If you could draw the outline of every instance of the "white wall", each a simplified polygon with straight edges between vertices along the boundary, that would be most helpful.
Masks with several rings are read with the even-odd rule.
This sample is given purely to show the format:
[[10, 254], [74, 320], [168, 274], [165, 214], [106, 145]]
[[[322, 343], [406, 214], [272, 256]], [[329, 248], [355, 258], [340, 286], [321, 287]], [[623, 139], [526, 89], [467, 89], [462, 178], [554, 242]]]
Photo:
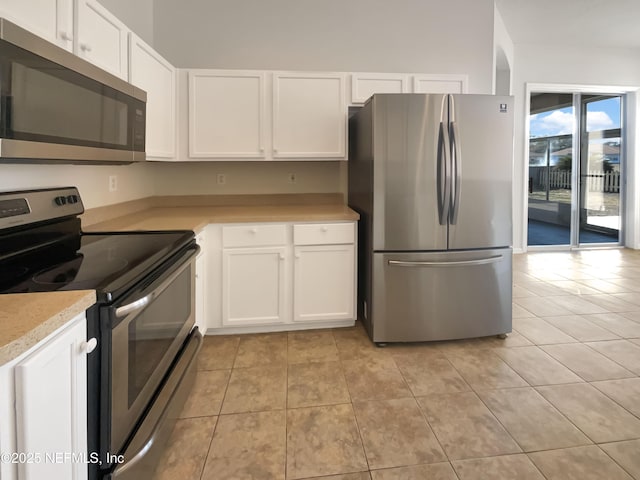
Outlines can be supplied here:
[[493, 56], [494, 68], [493, 91], [497, 94], [511, 94], [512, 76], [512, 70], [514, 54], [514, 45], [498, 9], [494, 7], [494, 58]]
[[147, 43], [153, 46], [154, 42], [154, 29], [153, 20], [154, 0], [97, 0], [124, 23]]
[[[513, 93], [515, 97], [515, 149], [514, 182], [514, 248], [526, 248], [526, 242], [523, 233], [527, 218], [524, 200], [526, 185], [525, 149], [528, 144], [525, 134], [525, 122], [529, 120], [525, 107], [526, 94], [525, 89], [526, 83], [596, 86], [617, 86], [621, 90], [630, 91], [640, 88], [640, 52], [636, 49], [606, 49], [524, 44], [516, 44], [514, 50]], [[628, 111], [628, 135], [633, 149], [627, 155], [627, 164], [632, 166], [628, 173], [633, 172], [640, 155], [636, 139], [639, 135], [638, 108]], [[640, 219], [639, 203], [627, 202], [628, 216], [628, 233], [632, 233]], [[637, 197], [636, 189], [640, 187], [637, 169], [629, 179], [628, 192], [631, 199]], [[627, 244], [637, 249], [640, 245], [640, 238], [627, 237]], [[636, 106], [638, 102], [634, 97], [633, 101]]]
[[[123, 202], [153, 195], [155, 191], [155, 185], [152, 176], [152, 165], [141, 164], [102, 166], [63, 165], [1, 164], [0, 169], [0, 191], [7, 191], [34, 188], [65, 186], [78, 186], [85, 208], [91, 208]], [[109, 193], [108, 181], [110, 175], [116, 175], [118, 182], [118, 191]]]
[[450, 73], [469, 74], [469, 93], [491, 93], [493, 73], [493, 0], [348, 0], [190, 0], [187, 4], [173, 0], [154, 0], [154, 45], [166, 58], [179, 67], [206, 68], [397, 72]]

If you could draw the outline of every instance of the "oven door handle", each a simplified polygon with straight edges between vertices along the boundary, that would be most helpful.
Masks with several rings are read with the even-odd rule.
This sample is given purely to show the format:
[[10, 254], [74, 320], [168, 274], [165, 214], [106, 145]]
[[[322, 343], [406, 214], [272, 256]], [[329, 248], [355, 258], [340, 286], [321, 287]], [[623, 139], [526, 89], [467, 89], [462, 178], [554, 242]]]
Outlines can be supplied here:
[[[178, 268], [158, 286], [153, 291], [138, 299], [125, 305], [115, 308], [115, 316], [118, 318], [123, 318], [134, 312], [144, 309], [148, 305], [170, 285], [182, 272], [184, 268]], [[181, 265], [186, 264], [188, 260], [195, 257], [200, 248], [196, 246], [185, 253], [176, 263]]]

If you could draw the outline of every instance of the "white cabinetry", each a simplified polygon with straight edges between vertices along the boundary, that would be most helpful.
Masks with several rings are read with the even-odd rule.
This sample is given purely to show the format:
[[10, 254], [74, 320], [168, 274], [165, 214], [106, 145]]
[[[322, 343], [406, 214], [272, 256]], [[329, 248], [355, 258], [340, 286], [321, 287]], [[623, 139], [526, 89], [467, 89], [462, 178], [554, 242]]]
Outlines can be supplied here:
[[265, 74], [260, 72], [224, 71], [200, 70], [189, 72], [189, 156], [193, 158], [223, 158], [227, 159], [244, 158], [265, 158]]
[[338, 224], [293, 225], [294, 249], [293, 315], [294, 322], [323, 320], [354, 319], [355, 306], [355, 255], [354, 251], [355, 233], [355, 225], [351, 223], [342, 223]]
[[74, 53], [112, 74], [128, 81], [127, 40], [129, 29], [105, 8], [94, 0], [76, 0], [76, 28]]
[[[81, 313], [64, 327], [18, 358], [0, 369], [2, 382], [2, 402], [3, 420], [8, 421], [3, 427], [3, 454], [12, 451], [24, 453], [33, 456], [33, 461], [18, 462], [16, 470], [13, 465], [2, 465], [2, 480], [32, 480], [46, 478], [52, 480], [83, 480], [87, 478], [87, 465], [82, 459], [87, 458], [87, 400], [86, 355], [95, 347], [86, 340], [86, 317]], [[72, 455], [79, 461], [74, 461]]]
[[222, 322], [223, 326], [263, 325], [281, 323], [286, 320], [285, 303], [289, 297], [285, 295], [286, 285], [286, 276], [287, 254], [285, 246], [287, 242], [286, 225], [261, 225], [225, 226], [222, 230]]
[[384, 73], [356, 73], [351, 76], [351, 104], [363, 104], [372, 95], [376, 93], [405, 93], [409, 92], [409, 88], [408, 75], [404, 74]]
[[298, 73], [275, 73], [273, 77], [273, 158], [346, 158], [346, 116], [345, 83], [343, 74], [321, 73], [314, 74]]
[[205, 233], [200, 231], [196, 237], [200, 250], [196, 259], [195, 268], [195, 274], [196, 278], [195, 287], [195, 324], [203, 335], [206, 334], [207, 326], [207, 314], [206, 289], [207, 283], [206, 279], [207, 275], [207, 249]]
[[418, 75], [413, 75], [413, 93], [449, 93], [453, 94], [458, 93], [467, 93], [467, 87], [468, 79], [467, 75], [462, 75], [452, 74], [448, 75], [444, 74], [422, 74]]
[[69, 51], [73, 50], [73, 0], [0, 0], [0, 15], [39, 36]]
[[146, 115], [146, 142], [145, 149], [147, 158], [164, 160], [176, 158], [176, 70], [172, 65], [135, 34], [129, 32], [129, 82], [147, 92]]

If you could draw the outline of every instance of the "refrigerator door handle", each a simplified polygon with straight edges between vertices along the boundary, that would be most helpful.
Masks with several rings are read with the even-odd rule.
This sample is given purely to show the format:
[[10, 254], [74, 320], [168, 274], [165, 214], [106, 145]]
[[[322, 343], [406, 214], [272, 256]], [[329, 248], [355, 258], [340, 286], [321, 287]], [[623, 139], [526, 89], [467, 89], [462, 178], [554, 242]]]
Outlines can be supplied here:
[[453, 121], [449, 123], [450, 139], [452, 173], [451, 175], [453, 179], [452, 182], [451, 203], [450, 216], [449, 220], [452, 225], [456, 225], [458, 216], [460, 197], [461, 169], [461, 154], [458, 140], [459, 136], [457, 122]]
[[450, 161], [450, 142], [448, 130], [445, 126], [444, 122], [440, 122], [438, 138], [437, 157], [437, 187], [439, 218], [440, 225], [447, 225], [450, 214], [451, 184]]
[[484, 265], [499, 262], [503, 257], [503, 255], [495, 255], [489, 257], [472, 260], [448, 261], [444, 261], [440, 262], [436, 261], [408, 261], [388, 260], [388, 265], [392, 266], [405, 267], [454, 267], [476, 265]]

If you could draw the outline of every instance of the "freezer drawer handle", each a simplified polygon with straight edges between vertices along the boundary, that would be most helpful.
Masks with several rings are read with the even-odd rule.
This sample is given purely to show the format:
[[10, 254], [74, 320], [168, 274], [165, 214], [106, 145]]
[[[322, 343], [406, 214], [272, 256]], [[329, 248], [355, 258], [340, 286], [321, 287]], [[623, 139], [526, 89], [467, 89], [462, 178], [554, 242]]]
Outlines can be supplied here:
[[495, 263], [499, 261], [503, 258], [503, 255], [497, 255], [489, 257], [474, 260], [454, 261], [445, 261], [441, 262], [433, 261], [405, 261], [389, 260], [387, 264], [391, 266], [408, 267], [453, 267], [475, 265], [481, 265]]

